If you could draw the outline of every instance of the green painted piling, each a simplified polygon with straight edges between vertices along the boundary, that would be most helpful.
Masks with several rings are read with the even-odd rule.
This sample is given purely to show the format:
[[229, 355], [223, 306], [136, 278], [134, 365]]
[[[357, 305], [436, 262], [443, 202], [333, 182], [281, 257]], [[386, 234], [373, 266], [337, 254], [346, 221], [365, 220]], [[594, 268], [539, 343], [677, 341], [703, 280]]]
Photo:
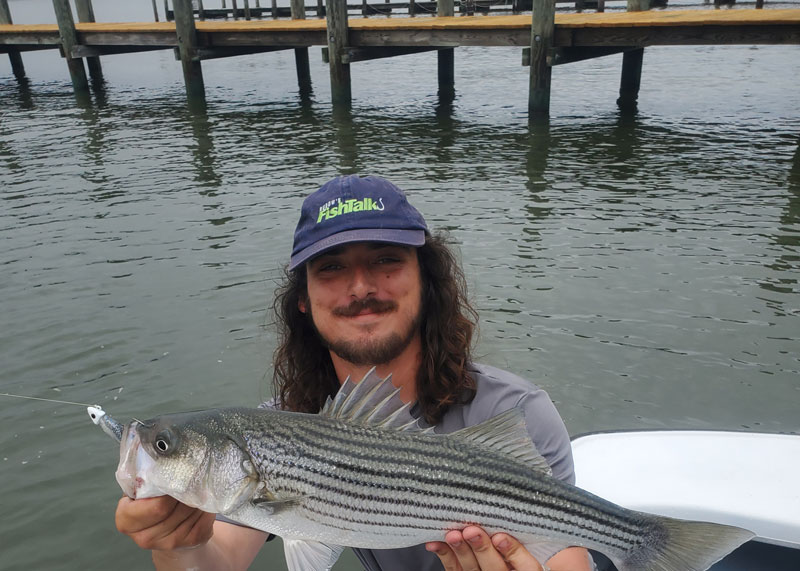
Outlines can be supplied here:
[[[295, 57], [299, 91], [301, 97], [307, 97], [312, 91], [308, 47], [295, 48]], [[304, 0], [291, 0], [291, 19], [305, 19], [305, 9]], [[274, 11], [272, 16], [275, 17]]]
[[[95, 22], [95, 17], [91, 0], [75, 0], [76, 8], [79, 22]], [[99, 57], [96, 56], [86, 57], [86, 62], [89, 72], [90, 77], [95, 85], [102, 84], [103, 80], [102, 66]]]
[[[454, 85], [454, 48], [445, 48], [437, 50], [437, 69], [439, 93], [441, 97], [453, 97], [455, 92]], [[454, 16], [454, 0], [437, 0], [437, 17], [450, 17]]]
[[68, 68], [70, 76], [76, 96], [80, 99], [84, 99], [88, 96], [89, 86], [85, 68], [82, 58], [72, 58], [72, 50], [78, 43], [74, 20], [70, 5], [68, 0], [53, 0], [53, 4], [55, 12], [61, 40], [63, 52]]
[[529, 97], [529, 116], [549, 115], [552, 70], [551, 63], [551, 53], [553, 48], [555, 5], [554, 0], [534, 0], [533, 5], [531, 36]]
[[205, 99], [204, 83], [201, 65], [197, 52], [197, 36], [193, 13], [192, 0], [173, 0], [174, 14], [178, 44], [178, 50], [183, 69], [184, 80], [187, 94], [190, 104], [205, 104]]
[[[638, 48], [624, 53], [621, 73], [619, 95], [617, 102], [618, 107], [624, 112], [636, 111], [641, 82], [641, 75], [643, 60], [644, 48]], [[628, 0], [627, 7], [627, 11], [645, 11], [650, 9], [650, 0]]]
[[328, 41], [329, 65], [332, 101], [336, 105], [350, 106], [352, 100], [351, 87], [350, 64], [344, 62], [344, 55], [348, 40], [348, 17], [346, 0], [326, 0], [326, 10]]
[[[21, 81], [21, 80], [25, 79], [25, 72], [23, 62], [19, 51], [13, 48], [9, 48], [8, 54], [13, 73], [16, 79]], [[11, 14], [8, 5], [7, 0], [0, 0], [0, 24], [13, 24]]]

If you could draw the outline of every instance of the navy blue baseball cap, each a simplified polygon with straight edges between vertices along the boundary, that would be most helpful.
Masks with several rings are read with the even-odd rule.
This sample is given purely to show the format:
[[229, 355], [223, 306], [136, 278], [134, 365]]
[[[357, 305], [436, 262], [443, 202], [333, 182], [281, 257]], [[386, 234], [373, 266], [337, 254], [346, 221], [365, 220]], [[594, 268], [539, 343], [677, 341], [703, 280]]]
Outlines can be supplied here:
[[334, 247], [353, 242], [383, 242], [418, 247], [424, 245], [428, 230], [424, 218], [418, 210], [409, 204], [404, 192], [386, 179], [375, 176], [350, 175], [335, 178], [327, 182], [304, 200], [299, 221], [295, 231], [289, 270], [294, 270], [312, 258]]

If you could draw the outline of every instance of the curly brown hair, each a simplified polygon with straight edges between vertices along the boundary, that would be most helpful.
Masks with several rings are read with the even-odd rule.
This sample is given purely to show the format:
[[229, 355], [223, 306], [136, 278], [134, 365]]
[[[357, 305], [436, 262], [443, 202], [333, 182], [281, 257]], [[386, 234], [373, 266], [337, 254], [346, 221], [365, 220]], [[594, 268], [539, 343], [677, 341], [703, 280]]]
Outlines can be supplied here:
[[[429, 424], [437, 424], [452, 404], [470, 402], [475, 394], [475, 382], [469, 373], [473, 335], [477, 322], [477, 313], [469, 302], [464, 274], [444, 234], [427, 235], [425, 244], [417, 249], [422, 281], [422, 313], [425, 317], [421, 322], [422, 358], [416, 381], [416, 393], [422, 415]], [[329, 353], [321, 341], [308, 315], [300, 311], [298, 301], [307, 302], [307, 276], [304, 265], [291, 272], [285, 269], [285, 279], [276, 291], [273, 305], [280, 342], [274, 353], [274, 393], [284, 409], [300, 412], [317, 413], [328, 397], [336, 395], [339, 385]]]

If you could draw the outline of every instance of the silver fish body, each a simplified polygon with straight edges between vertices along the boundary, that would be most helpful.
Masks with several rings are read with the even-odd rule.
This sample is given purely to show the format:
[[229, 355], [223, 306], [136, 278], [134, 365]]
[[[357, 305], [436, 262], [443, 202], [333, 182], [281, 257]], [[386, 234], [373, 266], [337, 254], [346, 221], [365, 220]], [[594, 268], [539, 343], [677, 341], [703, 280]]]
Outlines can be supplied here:
[[443, 539], [447, 531], [477, 524], [491, 534], [502, 530], [521, 540], [541, 561], [570, 544], [600, 550], [622, 570], [702, 571], [753, 535], [738, 528], [700, 522], [686, 522], [628, 510], [552, 477], [547, 466], [530, 441], [520, 414], [512, 410], [483, 424], [444, 436], [419, 429], [396, 402], [390, 382], [368, 377], [314, 415], [255, 409], [226, 409], [167, 416], [129, 425], [122, 437], [121, 462], [116, 476], [128, 494], [137, 497], [167, 493], [184, 502], [283, 537], [332, 545], [379, 549], [403, 547]]

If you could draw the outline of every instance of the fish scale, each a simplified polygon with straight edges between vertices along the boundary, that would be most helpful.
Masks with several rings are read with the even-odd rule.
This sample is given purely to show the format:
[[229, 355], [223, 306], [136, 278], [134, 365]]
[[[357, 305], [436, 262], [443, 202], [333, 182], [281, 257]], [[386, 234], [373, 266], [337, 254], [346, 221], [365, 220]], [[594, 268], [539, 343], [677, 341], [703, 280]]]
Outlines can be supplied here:
[[474, 427], [443, 435], [419, 427], [388, 378], [381, 379], [371, 371], [358, 384], [348, 380], [317, 416], [270, 409], [223, 409], [164, 416], [127, 425], [120, 437], [108, 418], [105, 430], [122, 443], [117, 479], [127, 494], [135, 498], [166, 493], [191, 506], [225, 515], [234, 521], [283, 537], [290, 571], [323, 571], [331, 568], [343, 546], [377, 549], [396, 548], [443, 540], [446, 532], [477, 524], [491, 534], [504, 531], [519, 539], [541, 562], [562, 548], [577, 545], [595, 549], [607, 555], [620, 571], [703, 571], [753, 535], [748, 530], [711, 523], [684, 521], [628, 510], [555, 478], [529, 438], [521, 413], [513, 409]]

